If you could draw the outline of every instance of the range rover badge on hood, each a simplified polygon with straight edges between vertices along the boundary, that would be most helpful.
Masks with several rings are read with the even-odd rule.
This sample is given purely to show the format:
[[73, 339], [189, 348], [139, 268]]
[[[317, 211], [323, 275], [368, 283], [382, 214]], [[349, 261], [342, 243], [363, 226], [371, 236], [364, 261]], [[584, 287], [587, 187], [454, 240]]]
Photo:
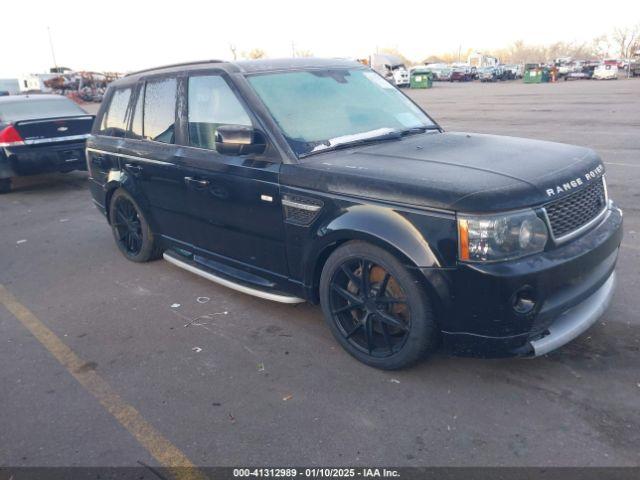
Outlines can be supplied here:
[[574, 178], [563, 183], [555, 186], [555, 187], [546, 189], [546, 194], [551, 197], [561, 193], [565, 193], [573, 189], [577, 188], [585, 183], [597, 178], [604, 172], [604, 168], [602, 163], [595, 168], [585, 173], [583, 176]]

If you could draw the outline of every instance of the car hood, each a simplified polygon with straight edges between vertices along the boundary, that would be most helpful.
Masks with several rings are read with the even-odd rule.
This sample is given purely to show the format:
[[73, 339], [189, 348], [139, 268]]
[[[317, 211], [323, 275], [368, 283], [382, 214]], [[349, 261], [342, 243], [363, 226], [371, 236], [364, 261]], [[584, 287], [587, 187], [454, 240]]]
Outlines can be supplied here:
[[296, 165], [282, 165], [281, 182], [285, 185], [330, 193], [418, 206], [469, 212], [489, 212], [541, 205], [570, 194], [586, 186], [605, 172], [601, 160], [593, 150], [570, 145], [512, 137], [467, 133], [443, 133], [435, 132], [406, 137], [400, 140], [309, 156]]

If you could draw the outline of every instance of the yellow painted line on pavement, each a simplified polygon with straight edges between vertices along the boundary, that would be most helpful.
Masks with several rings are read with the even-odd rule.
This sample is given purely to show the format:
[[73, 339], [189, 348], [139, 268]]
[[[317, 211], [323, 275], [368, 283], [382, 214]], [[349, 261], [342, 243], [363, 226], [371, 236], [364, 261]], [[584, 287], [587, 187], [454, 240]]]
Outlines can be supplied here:
[[138, 443], [142, 445], [163, 467], [167, 468], [177, 480], [198, 480], [208, 478], [197, 469], [187, 456], [161, 434], [157, 429], [147, 422], [135, 408], [125, 402], [108, 383], [97, 374], [89, 364], [81, 359], [29, 310], [16, 299], [4, 286], [0, 284], [0, 301], [32, 334], [79, 383], [94, 396], [113, 417], [134, 436]]

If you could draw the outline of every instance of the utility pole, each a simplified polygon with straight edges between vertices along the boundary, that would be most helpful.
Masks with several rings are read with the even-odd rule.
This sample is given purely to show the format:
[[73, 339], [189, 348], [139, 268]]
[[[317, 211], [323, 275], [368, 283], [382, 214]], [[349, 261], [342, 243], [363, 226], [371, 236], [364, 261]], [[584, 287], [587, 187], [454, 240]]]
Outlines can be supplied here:
[[57, 65], [54, 48], [52, 39], [51, 34], [50, 27], [47, 27], [48, 36], [50, 45], [51, 52], [53, 60], [54, 67], [57, 74]]

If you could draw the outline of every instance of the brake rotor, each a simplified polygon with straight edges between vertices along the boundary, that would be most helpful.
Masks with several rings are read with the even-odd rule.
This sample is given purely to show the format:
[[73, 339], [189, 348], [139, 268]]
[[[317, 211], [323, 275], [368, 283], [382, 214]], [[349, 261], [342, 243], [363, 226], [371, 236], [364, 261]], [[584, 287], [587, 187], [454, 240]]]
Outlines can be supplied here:
[[[382, 292], [384, 296], [390, 296], [396, 299], [406, 299], [403, 290], [393, 276], [390, 276], [386, 288], [386, 295]], [[381, 285], [387, 272], [381, 266], [375, 265], [370, 269], [369, 280], [370, 285], [374, 288]], [[404, 320], [408, 320], [408, 312], [406, 304], [402, 303], [390, 304], [389, 312], [398, 316]], [[360, 293], [357, 285], [350, 280], [347, 286], [347, 290], [356, 296]], [[351, 315], [353, 316], [354, 320], [359, 321], [361, 315], [356, 311], [352, 311]], [[361, 277], [363, 268], [359, 267], [353, 272], [356, 276]]]

